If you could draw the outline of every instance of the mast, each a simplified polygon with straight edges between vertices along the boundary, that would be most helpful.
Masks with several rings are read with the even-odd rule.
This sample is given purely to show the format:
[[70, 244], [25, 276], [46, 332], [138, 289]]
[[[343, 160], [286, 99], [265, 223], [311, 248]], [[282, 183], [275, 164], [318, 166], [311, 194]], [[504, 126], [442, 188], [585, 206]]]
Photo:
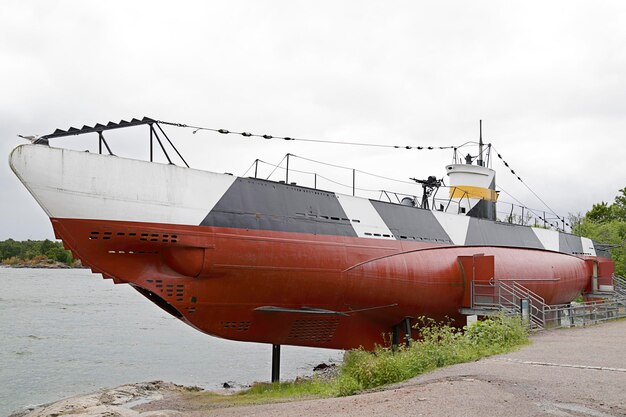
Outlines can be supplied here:
[[479, 123], [479, 150], [478, 159], [477, 164], [480, 166], [484, 166], [483, 155], [483, 149], [482, 130], [482, 120], [480, 120]]

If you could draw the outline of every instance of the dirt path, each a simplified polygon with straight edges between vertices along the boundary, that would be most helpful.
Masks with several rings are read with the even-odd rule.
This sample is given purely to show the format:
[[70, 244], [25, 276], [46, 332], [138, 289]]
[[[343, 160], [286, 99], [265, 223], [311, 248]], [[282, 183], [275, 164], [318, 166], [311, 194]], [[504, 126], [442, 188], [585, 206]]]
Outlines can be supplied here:
[[[398, 415], [407, 416], [519, 417], [532, 416], [592, 416], [597, 417], [626, 416], [626, 321], [622, 320], [592, 327], [544, 332], [533, 337], [533, 344], [513, 353], [441, 369], [380, 391], [350, 397], [224, 408], [207, 407], [194, 400], [193, 394], [171, 386], [161, 391], [155, 389], [145, 399], [131, 398], [126, 405], [121, 399], [117, 409], [113, 410], [79, 408], [71, 410], [73, 416], [225, 416], [353, 416], [357, 417]], [[49, 408], [32, 412], [29, 417], [46, 417], [64, 414]], [[107, 398], [116, 397], [110, 391]]]

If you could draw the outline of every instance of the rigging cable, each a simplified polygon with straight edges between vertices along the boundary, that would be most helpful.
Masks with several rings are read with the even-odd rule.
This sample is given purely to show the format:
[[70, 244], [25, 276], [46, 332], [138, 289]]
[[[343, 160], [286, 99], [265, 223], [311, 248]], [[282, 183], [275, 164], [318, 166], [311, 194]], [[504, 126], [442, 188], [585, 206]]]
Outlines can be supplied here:
[[[527, 185], [524, 181], [510, 166], [504, 159], [498, 151], [492, 146], [498, 157], [503, 163], [518, 180], [546, 207], [548, 208], [551, 213], [557, 217], [557, 219], [564, 222], [565, 218], [558, 215], [539, 195]], [[566, 223], [567, 226], [571, 226], [570, 225]]]
[[302, 138], [286, 136], [278, 136], [266, 134], [257, 134], [244, 131], [239, 132], [226, 129], [221, 129], [198, 126], [184, 124], [180, 123], [168, 122], [159, 120], [158, 123], [184, 128], [194, 129], [192, 133], [194, 134], [200, 131], [209, 131], [224, 134], [230, 134], [239, 135], [245, 137], [253, 137], [267, 139], [277, 139], [291, 141], [311, 142], [316, 143], [334, 144], [358, 146], [365, 146], [383, 148], [426, 150], [441, 150], [459, 148], [472, 142], [466, 142], [465, 144], [458, 146], [425, 146], [403, 145], [390, 145], [378, 143], [372, 143], [345, 141], [327, 140], [306, 138]]
[[[555, 226], [549, 219], [543, 217], [539, 214], [537, 212], [541, 213], [541, 210], [528, 207], [524, 205], [521, 201], [501, 187], [499, 184], [498, 188], [518, 203], [520, 207], [525, 208], [534, 215], [538, 219], [545, 222], [551, 226], [558, 228], [558, 222]], [[507, 202], [501, 202], [504, 204], [510, 204], [513, 206], [514, 204]], [[566, 224], [567, 226], [571, 226], [567, 223]]]
[[338, 165], [327, 163], [304, 157], [299, 156], [297, 155], [291, 154], [291, 156], [304, 160], [315, 163], [329, 166], [337, 168], [349, 170], [353, 171], [374, 177], [387, 180], [407, 184], [412, 185], [416, 184], [413, 182], [405, 181], [379, 175], [356, 169]]
[[[159, 120], [157, 123], [183, 128], [193, 129], [193, 135], [200, 131], [209, 131], [224, 134], [230, 134], [239, 135], [245, 137], [251, 137], [262, 138], [267, 140], [274, 139], [315, 143], [334, 144], [356, 146], [364, 146], [382, 148], [426, 150], [441, 150], [452, 149], [456, 152], [459, 149], [469, 144], [475, 144], [475, 141], [468, 141], [458, 146], [416, 146], [406, 145], [406, 146], [375, 143], [329, 140], [302, 138], [287, 136], [278, 136], [266, 134], [259, 134], [242, 131], [233, 131], [221, 128], [221, 129], [163, 121]], [[492, 144], [488, 145], [495, 151], [497, 156], [516, 178], [559, 220], [564, 222], [565, 218], [560, 216], [514, 171]], [[350, 169], [360, 173], [393, 181], [404, 183], [408, 183], [406, 181], [385, 177], [346, 167], [325, 163], [291, 154], [291, 156], [317, 163], [344, 169]], [[275, 168], [268, 177], [269, 178], [279, 166], [275, 166]], [[328, 179], [321, 176], [321, 178]], [[570, 224], [564, 223], [568, 226]]]
[[289, 155], [290, 154], [286, 154], [281, 160], [275, 167], [273, 171], [270, 173], [266, 179], [266, 180], [270, 180], [269, 179], [282, 163]]

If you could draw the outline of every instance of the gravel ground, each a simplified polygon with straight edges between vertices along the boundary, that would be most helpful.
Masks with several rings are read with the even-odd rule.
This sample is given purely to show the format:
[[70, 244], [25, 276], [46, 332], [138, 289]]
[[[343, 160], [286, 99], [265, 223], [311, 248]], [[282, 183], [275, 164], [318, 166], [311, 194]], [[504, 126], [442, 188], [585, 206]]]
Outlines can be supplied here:
[[[151, 387], [148, 396], [115, 394], [115, 389], [101, 394], [106, 398], [117, 398], [115, 410], [104, 408], [96, 401], [92, 407], [72, 407], [80, 398], [64, 400], [63, 407], [74, 416], [169, 416], [173, 417], [218, 416], [353, 416], [357, 417], [398, 415], [409, 416], [509, 417], [544, 416], [626, 416], [626, 320], [621, 320], [587, 328], [567, 329], [545, 332], [532, 336], [533, 344], [516, 352], [441, 369], [379, 391], [349, 397], [223, 408], [207, 407], [193, 400], [193, 395], [171, 384], [163, 384], [162, 390]], [[63, 411], [54, 405], [24, 415], [30, 417], [49, 417], [63, 415]], [[94, 398], [95, 393], [81, 398]]]

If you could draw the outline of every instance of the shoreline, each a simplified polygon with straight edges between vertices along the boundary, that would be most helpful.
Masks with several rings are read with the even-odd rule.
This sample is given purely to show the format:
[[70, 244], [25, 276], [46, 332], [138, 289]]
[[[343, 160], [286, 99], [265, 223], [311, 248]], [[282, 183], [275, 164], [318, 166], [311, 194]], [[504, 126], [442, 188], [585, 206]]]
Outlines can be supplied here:
[[626, 320], [617, 320], [595, 326], [547, 331], [533, 335], [531, 344], [511, 353], [499, 355], [435, 370], [407, 381], [351, 396], [324, 398], [265, 398], [261, 403], [236, 399], [235, 391], [210, 391], [158, 381], [125, 385], [59, 401], [32, 409], [13, 413], [10, 417], [94, 416], [99, 415], [181, 417], [191, 417], [208, 415], [225, 416], [253, 415], [258, 416], [349, 416], [360, 417], [384, 415], [438, 415], [476, 417], [527, 417], [539, 415], [626, 415], [626, 399], [621, 388], [626, 384], [626, 364], [621, 347], [626, 344]]
[[49, 262], [45, 261], [43, 262], [39, 262], [31, 263], [27, 262], [12, 264], [6, 264], [4, 263], [0, 264], [0, 267], [6, 268], [23, 269], [84, 269], [88, 269], [81, 264], [77, 265], [70, 265], [63, 263], [55, 261]]
[[205, 391], [196, 387], [189, 387], [161, 381], [152, 381], [140, 383], [127, 384], [113, 388], [107, 388], [86, 394], [82, 394], [50, 403], [28, 407], [12, 412], [9, 417], [61, 416], [66, 414], [77, 415], [116, 415], [126, 416], [133, 407], [170, 397], [175, 394], [187, 391]]

